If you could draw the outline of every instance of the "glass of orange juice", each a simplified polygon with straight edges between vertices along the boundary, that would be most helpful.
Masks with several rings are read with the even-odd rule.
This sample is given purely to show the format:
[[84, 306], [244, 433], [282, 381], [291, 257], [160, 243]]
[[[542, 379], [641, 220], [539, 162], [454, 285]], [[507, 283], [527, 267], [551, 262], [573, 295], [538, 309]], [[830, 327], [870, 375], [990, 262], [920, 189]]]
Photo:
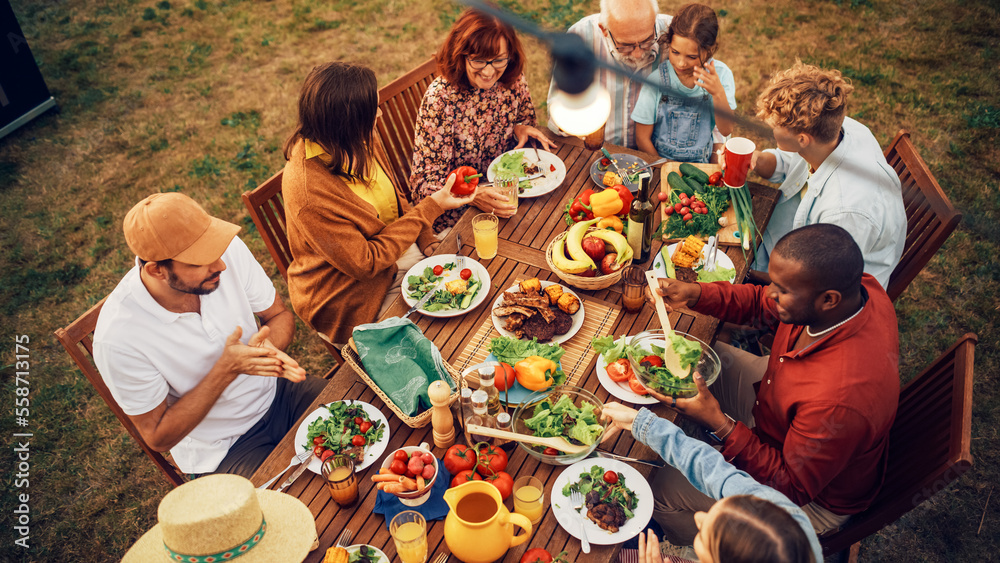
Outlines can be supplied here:
[[390, 532], [395, 544], [398, 557], [402, 563], [425, 563], [428, 552], [428, 545], [426, 533], [426, 522], [423, 515], [416, 511], [408, 510], [399, 513], [390, 521]]
[[472, 220], [472, 225], [474, 234], [476, 251], [480, 259], [491, 259], [495, 257], [497, 253], [498, 241], [498, 217], [492, 213], [484, 213], [475, 216]]
[[524, 476], [517, 479], [513, 484], [514, 511], [528, 518], [534, 525], [539, 523], [544, 512], [544, 487], [542, 483], [538, 478], [530, 476]]
[[352, 459], [348, 456], [336, 455], [327, 459], [322, 466], [322, 473], [325, 479], [332, 498], [340, 507], [347, 507], [352, 505], [359, 499], [359, 487]]

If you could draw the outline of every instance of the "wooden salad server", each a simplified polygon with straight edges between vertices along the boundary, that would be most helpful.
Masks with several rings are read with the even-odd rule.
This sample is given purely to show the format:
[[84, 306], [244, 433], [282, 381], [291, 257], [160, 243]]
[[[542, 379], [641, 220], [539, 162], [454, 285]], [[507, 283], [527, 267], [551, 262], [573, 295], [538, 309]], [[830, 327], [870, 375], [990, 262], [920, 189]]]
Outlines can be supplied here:
[[671, 326], [663, 301], [663, 297], [658, 293], [659, 287], [656, 273], [650, 270], [646, 272], [647, 283], [648, 283], [657, 314], [667, 337], [665, 345], [664, 356], [664, 366], [673, 374], [686, 373], [686, 371], [681, 365], [679, 356], [674, 349], [670, 339], [674, 332]]
[[583, 445], [575, 445], [561, 437], [539, 437], [477, 425], [469, 424], [466, 430], [471, 434], [522, 442], [540, 445], [553, 448], [569, 454], [575, 454], [584, 452], [591, 448], [591, 446]]

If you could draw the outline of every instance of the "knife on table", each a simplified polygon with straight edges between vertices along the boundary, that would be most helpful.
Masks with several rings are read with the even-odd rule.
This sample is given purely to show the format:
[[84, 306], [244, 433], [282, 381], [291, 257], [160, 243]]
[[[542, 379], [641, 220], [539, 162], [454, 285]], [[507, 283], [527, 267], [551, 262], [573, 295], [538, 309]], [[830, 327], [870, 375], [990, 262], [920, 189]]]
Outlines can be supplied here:
[[443, 278], [437, 282], [433, 288], [432, 288], [426, 293], [404, 314], [402, 318], [406, 318], [413, 313], [422, 307], [433, 295], [438, 289], [440, 285], [443, 280]]
[[630, 462], [643, 464], [658, 468], [666, 467], [665, 462], [661, 461], [657, 462], [653, 461], [639, 459], [620, 455], [598, 449], [594, 449], [593, 456], [599, 457], [613, 459], [625, 462]]
[[[518, 178], [518, 182], [535, 179], [544, 176], [544, 173], [538, 171], [538, 173]], [[478, 187], [492, 187], [495, 183], [496, 180], [479, 184], [478, 183]]]
[[289, 486], [307, 469], [311, 462], [311, 457], [309, 459], [301, 463], [299, 467], [291, 474], [289, 478], [284, 481], [276, 490], [277, 492], [281, 492]]

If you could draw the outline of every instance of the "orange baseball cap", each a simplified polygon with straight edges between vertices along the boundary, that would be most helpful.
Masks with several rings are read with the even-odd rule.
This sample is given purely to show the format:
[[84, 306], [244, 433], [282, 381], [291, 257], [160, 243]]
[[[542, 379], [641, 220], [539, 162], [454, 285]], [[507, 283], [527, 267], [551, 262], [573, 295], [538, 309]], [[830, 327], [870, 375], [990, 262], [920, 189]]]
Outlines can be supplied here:
[[171, 259], [184, 263], [196, 265], [211, 264], [221, 257], [241, 227], [211, 216], [196, 202], [188, 196], [176, 192], [152, 194], [134, 206], [126, 215], [123, 226], [127, 245], [141, 260], [156, 261]]

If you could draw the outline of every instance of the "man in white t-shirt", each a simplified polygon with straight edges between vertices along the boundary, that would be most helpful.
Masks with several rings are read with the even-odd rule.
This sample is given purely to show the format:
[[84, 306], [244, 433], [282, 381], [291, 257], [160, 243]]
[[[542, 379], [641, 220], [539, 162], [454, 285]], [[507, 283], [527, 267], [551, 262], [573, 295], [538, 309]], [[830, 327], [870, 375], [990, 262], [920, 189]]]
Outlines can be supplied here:
[[193, 199], [178, 193], [152, 194], [132, 208], [124, 220], [125, 241], [136, 255], [136, 266], [126, 274], [104, 304], [94, 333], [94, 360], [112, 394], [152, 449], [170, 452], [178, 468], [189, 476], [215, 472], [236, 473], [249, 478], [324, 386], [324, 380], [306, 376], [305, 371], [283, 351], [294, 335], [294, 318], [247, 247], [236, 235], [240, 227], [208, 215]]

